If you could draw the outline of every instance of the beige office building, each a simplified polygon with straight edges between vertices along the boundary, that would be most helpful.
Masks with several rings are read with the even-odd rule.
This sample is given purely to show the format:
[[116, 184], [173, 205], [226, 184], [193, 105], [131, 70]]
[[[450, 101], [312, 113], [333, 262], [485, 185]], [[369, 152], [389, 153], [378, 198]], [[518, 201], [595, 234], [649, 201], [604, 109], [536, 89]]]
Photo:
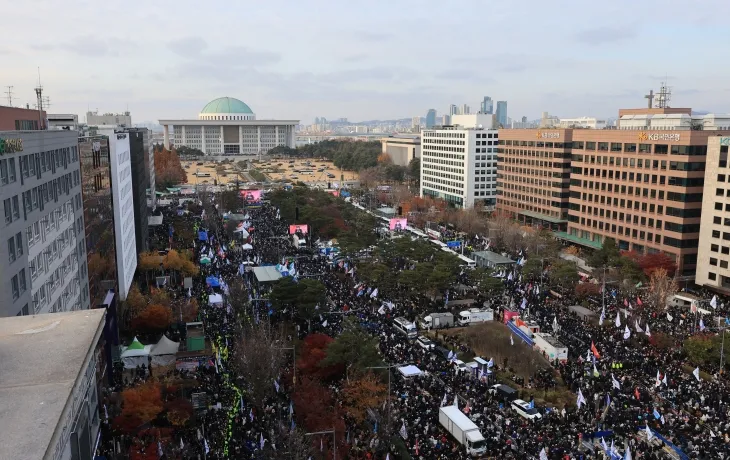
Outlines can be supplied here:
[[389, 155], [394, 164], [402, 166], [406, 166], [415, 158], [420, 158], [421, 154], [421, 136], [392, 136], [380, 139], [382, 147], [382, 153]]
[[697, 268], [695, 280], [696, 284], [712, 288], [730, 294], [730, 168], [728, 168], [728, 149], [730, 145], [730, 137], [716, 136], [708, 138], [708, 146], [705, 173], [700, 232], [699, 239]]

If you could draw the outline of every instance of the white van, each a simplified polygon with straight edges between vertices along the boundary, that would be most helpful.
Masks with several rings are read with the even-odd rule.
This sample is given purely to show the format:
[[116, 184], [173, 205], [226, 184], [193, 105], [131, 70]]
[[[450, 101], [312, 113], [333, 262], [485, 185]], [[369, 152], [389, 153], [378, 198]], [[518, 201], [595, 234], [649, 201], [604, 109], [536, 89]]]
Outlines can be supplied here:
[[393, 320], [393, 324], [396, 329], [406, 335], [410, 339], [416, 339], [418, 334], [415, 324], [402, 317], [398, 317]]

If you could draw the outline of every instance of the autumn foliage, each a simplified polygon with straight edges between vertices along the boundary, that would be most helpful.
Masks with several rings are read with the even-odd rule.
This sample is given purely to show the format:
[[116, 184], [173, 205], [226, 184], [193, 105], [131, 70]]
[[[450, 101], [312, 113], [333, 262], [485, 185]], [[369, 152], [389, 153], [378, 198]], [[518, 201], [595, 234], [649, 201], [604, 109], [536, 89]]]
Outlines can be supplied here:
[[387, 396], [387, 389], [379, 380], [376, 376], [371, 373], [367, 373], [360, 377], [347, 382], [343, 390], [344, 407], [348, 416], [358, 424], [364, 422], [367, 416], [367, 409], [380, 406]]
[[667, 275], [671, 277], [674, 275], [677, 267], [674, 259], [664, 253], [659, 253], [641, 254], [635, 251], [627, 251], [622, 253], [622, 256], [626, 257], [635, 261], [647, 277], [651, 277], [654, 272], [659, 269], [665, 270]]
[[137, 330], [148, 332], [157, 332], [166, 330], [172, 322], [172, 312], [169, 307], [159, 304], [151, 304], [139, 313], [132, 321], [132, 327]]
[[164, 405], [167, 412], [167, 420], [173, 425], [179, 427], [184, 426], [191, 418], [193, 414], [193, 407], [191, 402], [184, 398], [177, 398]]
[[174, 149], [169, 150], [163, 149], [155, 152], [154, 155], [155, 180], [157, 185], [163, 187], [170, 187], [187, 182], [187, 176], [179, 157]]
[[588, 296], [592, 296], [600, 294], [600, 287], [598, 284], [588, 283], [578, 283], [575, 288], [575, 293], [578, 298], [584, 298]]
[[314, 377], [326, 380], [340, 374], [343, 370], [341, 366], [332, 366], [322, 367], [321, 362], [326, 356], [327, 347], [334, 340], [325, 334], [315, 333], [307, 336], [304, 340], [302, 350], [297, 361], [297, 366], [299, 373], [303, 376], [307, 376]]
[[139, 420], [142, 424], [151, 422], [162, 412], [163, 408], [161, 389], [160, 384], [153, 382], [147, 382], [135, 387], [126, 389], [122, 392], [123, 404], [121, 417], [125, 417]]

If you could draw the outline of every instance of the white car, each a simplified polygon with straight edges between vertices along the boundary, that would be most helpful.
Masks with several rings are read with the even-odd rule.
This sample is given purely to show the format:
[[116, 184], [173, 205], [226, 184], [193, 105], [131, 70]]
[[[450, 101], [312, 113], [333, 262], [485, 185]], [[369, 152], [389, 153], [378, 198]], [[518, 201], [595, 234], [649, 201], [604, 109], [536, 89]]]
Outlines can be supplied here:
[[519, 399], [515, 399], [517, 400], [512, 401], [512, 409], [516, 411], [518, 414], [527, 419], [541, 419], [541, 414], [535, 408], [531, 408], [529, 403]]
[[422, 348], [426, 350], [430, 350], [434, 348], [435, 346], [434, 342], [433, 342], [428, 338], [424, 336], [419, 336], [417, 339], [417, 344]]
[[465, 373], [469, 371], [469, 369], [464, 362], [458, 359], [457, 359], [452, 363], [454, 367], [457, 374], [461, 373]]

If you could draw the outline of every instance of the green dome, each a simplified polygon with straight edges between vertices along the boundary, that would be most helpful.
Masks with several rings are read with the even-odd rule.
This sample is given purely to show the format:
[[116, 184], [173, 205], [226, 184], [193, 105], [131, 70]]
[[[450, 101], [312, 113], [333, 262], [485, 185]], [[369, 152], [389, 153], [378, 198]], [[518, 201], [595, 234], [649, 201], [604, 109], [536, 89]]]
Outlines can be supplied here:
[[222, 97], [213, 100], [206, 105], [200, 112], [202, 114], [219, 114], [223, 113], [238, 114], [253, 114], [253, 113], [249, 106], [243, 102], [237, 99], [229, 97]]

